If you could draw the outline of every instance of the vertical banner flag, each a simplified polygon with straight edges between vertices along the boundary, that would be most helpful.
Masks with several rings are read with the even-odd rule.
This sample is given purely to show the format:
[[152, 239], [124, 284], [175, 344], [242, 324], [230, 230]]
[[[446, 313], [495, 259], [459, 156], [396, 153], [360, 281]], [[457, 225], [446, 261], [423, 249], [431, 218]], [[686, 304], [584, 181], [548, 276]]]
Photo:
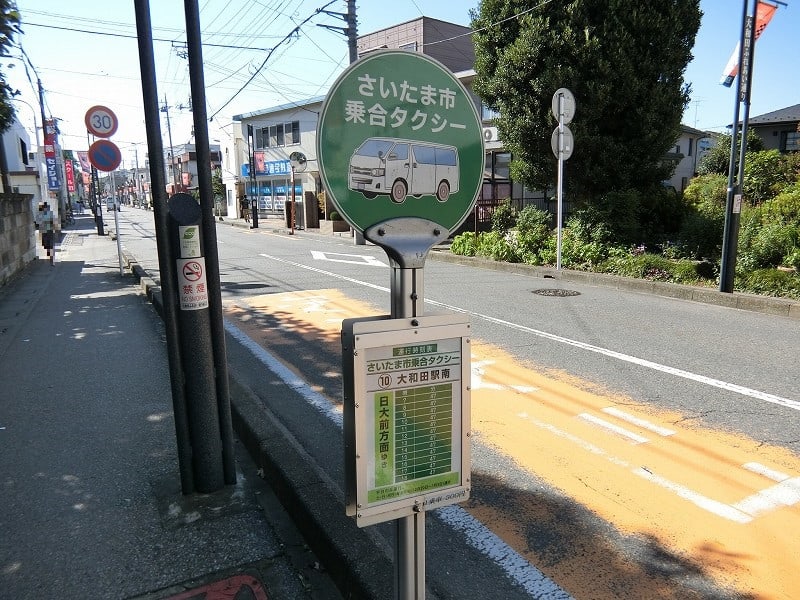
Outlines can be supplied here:
[[45, 121], [44, 127], [45, 131], [44, 137], [45, 159], [47, 169], [48, 187], [49, 190], [60, 190], [60, 181], [58, 172], [56, 156], [57, 134], [57, 128], [54, 120], [50, 119]]
[[66, 182], [67, 184], [67, 191], [70, 193], [75, 193], [76, 189], [74, 176], [74, 172], [73, 161], [70, 159], [65, 159], [64, 165]]
[[80, 166], [82, 172], [87, 173], [91, 173], [91, 167], [87, 151], [77, 151], [77, 154]]
[[[755, 40], [750, 43], [754, 43], [769, 23], [777, 9], [777, 5], [770, 4], [761, 0], [757, 1], [756, 16]], [[741, 42], [738, 42], [724, 70], [720, 83], [726, 87], [730, 87], [735, 79], [739, 71], [739, 60], [740, 46]]]

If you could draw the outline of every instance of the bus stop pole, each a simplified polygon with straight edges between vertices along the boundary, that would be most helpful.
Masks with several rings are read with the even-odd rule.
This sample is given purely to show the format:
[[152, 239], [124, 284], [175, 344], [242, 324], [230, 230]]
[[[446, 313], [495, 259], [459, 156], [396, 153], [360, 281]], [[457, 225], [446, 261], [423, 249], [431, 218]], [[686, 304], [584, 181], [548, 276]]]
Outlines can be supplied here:
[[[394, 572], [395, 576], [395, 600], [420, 600], [425, 598], [425, 511], [420, 512], [395, 520], [396, 527]], [[391, 298], [391, 318], [412, 318], [422, 316], [424, 300], [423, 289], [423, 268], [403, 268], [392, 260]]]

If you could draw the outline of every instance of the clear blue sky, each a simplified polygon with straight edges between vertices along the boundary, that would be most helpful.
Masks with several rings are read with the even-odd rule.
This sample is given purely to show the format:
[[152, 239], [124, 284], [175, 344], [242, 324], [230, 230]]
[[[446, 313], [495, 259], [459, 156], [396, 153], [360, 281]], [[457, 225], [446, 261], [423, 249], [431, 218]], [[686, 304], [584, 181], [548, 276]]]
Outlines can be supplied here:
[[[145, 134], [133, 1], [110, 0], [75, 0], [67, 4], [60, 0], [16, 0], [23, 18], [22, 44], [42, 82], [45, 92], [46, 112], [60, 119], [63, 147], [80, 150], [88, 147], [84, 117], [87, 108], [97, 104], [108, 106], [119, 116], [120, 128], [112, 139], [121, 147], [126, 166], [132, 166], [136, 151], [143, 162]], [[226, 104], [265, 60], [268, 48], [277, 47], [254, 81], [222, 110], [214, 121], [220, 124], [230, 123], [231, 116], [324, 94], [349, 62], [345, 36], [316, 25], [344, 26], [343, 20], [320, 12], [288, 42], [277, 44], [300, 23], [326, 4], [326, 0], [199, 0], [204, 43], [237, 46], [247, 49], [206, 46], [203, 51], [209, 116]], [[703, 20], [685, 77], [694, 90], [683, 123], [699, 129], [722, 131], [733, 120], [734, 90], [718, 83], [740, 33], [743, 0], [702, 0]], [[800, 88], [797, 84], [796, 36], [800, 30], [800, 0], [789, 0], [788, 7], [782, 5], [756, 45], [751, 117], [800, 103]], [[188, 63], [182, 58], [185, 22], [181, 0], [154, 0], [150, 2], [154, 39], [155, 50], [158, 94], [162, 104], [166, 95], [169, 106], [173, 141], [176, 145], [190, 141], [192, 118], [188, 110], [180, 108], [189, 104]], [[358, 0], [358, 34], [364, 34], [424, 15], [468, 26], [470, 8], [477, 6], [477, 0]], [[2, 62], [11, 84], [22, 92], [17, 114], [33, 132], [33, 112], [39, 101], [19, 59]], [[345, 0], [335, 0], [326, 10], [345, 13]], [[212, 122], [208, 129], [212, 141], [223, 135]], [[162, 117], [162, 128], [166, 144], [167, 128]], [[576, 118], [581, 114], [578, 97]]]

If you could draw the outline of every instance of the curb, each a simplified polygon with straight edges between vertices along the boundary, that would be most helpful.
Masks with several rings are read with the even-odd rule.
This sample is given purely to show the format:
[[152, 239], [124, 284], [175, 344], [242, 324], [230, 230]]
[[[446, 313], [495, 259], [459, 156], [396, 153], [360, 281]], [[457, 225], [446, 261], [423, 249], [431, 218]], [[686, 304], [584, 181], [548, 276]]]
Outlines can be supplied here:
[[[232, 369], [228, 370], [232, 422], [235, 433], [256, 465], [262, 478], [268, 483], [313, 552], [321, 561], [344, 598], [379, 599], [385, 597], [387, 575], [393, 572], [393, 564], [386, 552], [367, 530], [358, 528], [354, 521], [345, 515], [343, 499], [335, 495], [336, 486], [254, 392], [237, 379]], [[163, 318], [163, 301], [161, 289], [130, 253], [123, 251], [123, 259], [128, 270], [135, 278], [158, 314]]]
[[692, 301], [742, 310], [800, 319], [800, 301], [738, 292], [726, 293], [710, 288], [624, 277], [615, 275], [602, 274], [580, 271], [528, 265], [517, 263], [507, 263], [480, 258], [455, 255], [448, 251], [435, 249], [428, 254], [434, 260], [472, 266], [506, 272], [589, 285], [611, 287], [617, 289]]

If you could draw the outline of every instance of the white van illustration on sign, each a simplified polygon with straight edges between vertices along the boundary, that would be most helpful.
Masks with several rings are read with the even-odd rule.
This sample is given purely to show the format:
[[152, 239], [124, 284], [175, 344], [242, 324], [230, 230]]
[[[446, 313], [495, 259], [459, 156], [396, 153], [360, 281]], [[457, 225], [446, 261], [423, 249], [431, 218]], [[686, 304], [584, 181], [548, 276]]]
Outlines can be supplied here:
[[451, 194], [459, 190], [459, 167], [458, 152], [455, 147], [428, 142], [389, 138], [373, 137], [365, 140], [354, 152], [349, 163], [349, 189], [360, 192], [369, 200], [380, 194], [388, 194], [394, 203], [403, 203], [409, 194], [416, 197], [427, 195], [435, 196], [439, 202], [446, 202]]

